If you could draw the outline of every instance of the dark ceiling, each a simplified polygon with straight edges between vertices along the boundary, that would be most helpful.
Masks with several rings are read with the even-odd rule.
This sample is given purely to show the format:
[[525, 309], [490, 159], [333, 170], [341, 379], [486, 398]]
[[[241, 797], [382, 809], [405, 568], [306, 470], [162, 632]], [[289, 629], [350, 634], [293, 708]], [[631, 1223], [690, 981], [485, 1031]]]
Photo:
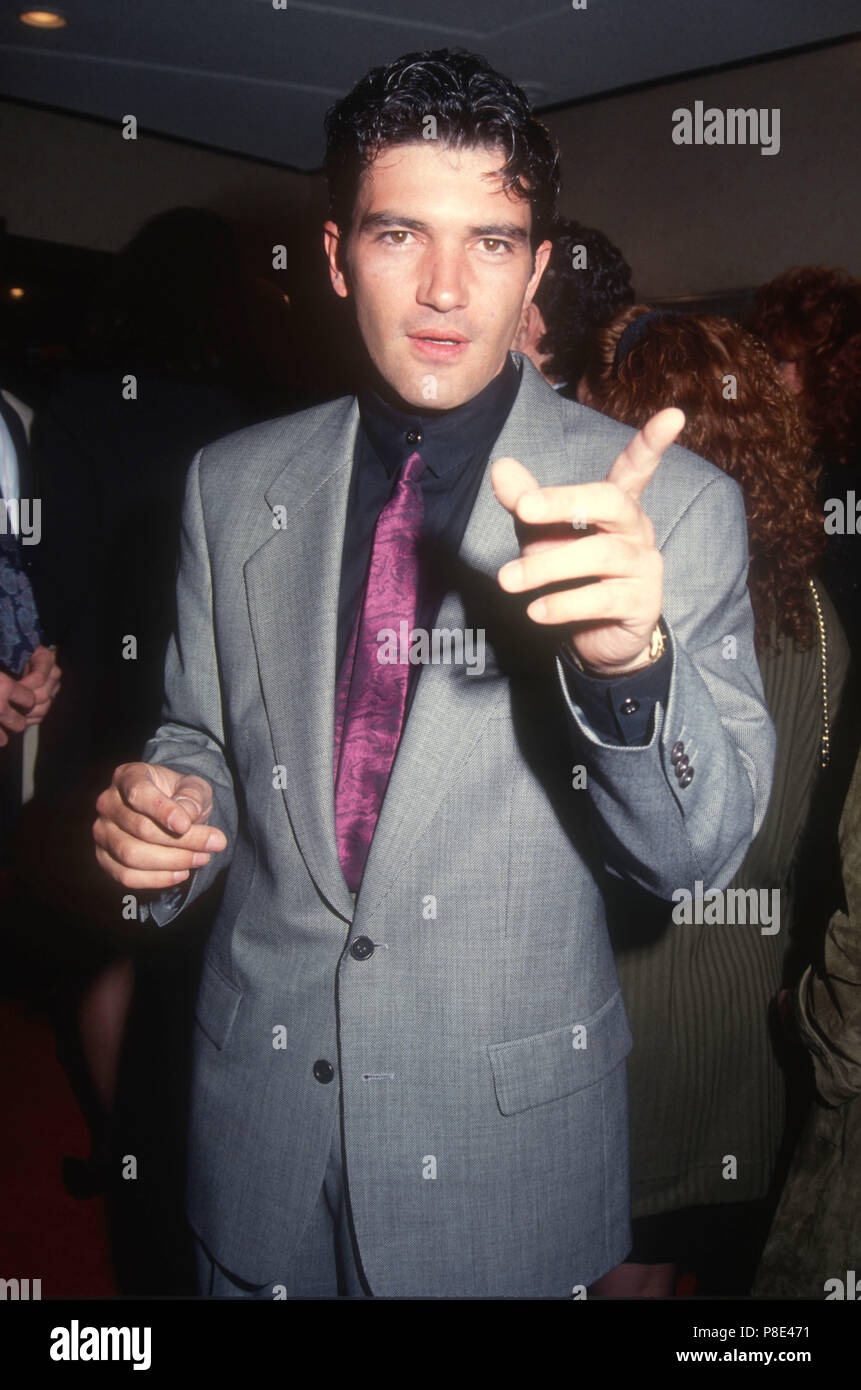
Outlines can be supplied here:
[[61, 0], [57, 7], [69, 21], [65, 29], [41, 31], [23, 27], [16, 15], [23, 6], [3, 4], [0, 14], [0, 94], [113, 121], [132, 113], [141, 128], [305, 169], [320, 167], [322, 155], [322, 117], [327, 107], [370, 67], [414, 49], [459, 46], [481, 51], [495, 66], [523, 84], [537, 107], [562, 104], [590, 95], [837, 38], [858, 29], [858, 0], [585, 0], [585, 8], [549, 0], [370, 0], [364, 4], [320, 4], [297, 0], [239, 0]]

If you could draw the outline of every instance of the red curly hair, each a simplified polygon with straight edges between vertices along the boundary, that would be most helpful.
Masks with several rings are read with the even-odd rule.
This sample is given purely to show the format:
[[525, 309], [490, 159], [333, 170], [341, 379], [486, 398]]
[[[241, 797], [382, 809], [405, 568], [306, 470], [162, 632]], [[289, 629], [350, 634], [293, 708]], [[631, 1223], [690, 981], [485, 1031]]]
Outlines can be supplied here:
[[797, 363], [801, 381], [800, 403], [818, 448], [843, 465], [855, 456], [861, 432], [861, 282], [840, 270], [812, 266], [789, 269], [759, 290], [748, 323], [749, 330], [762, 339], [779, 361]]
[[743, 492], [748, 525], [750, 560], [748, 577], [758, 651], [767, 650], [770, 626], [794, 638], [799, 647], [810, 646], [814, 627], [807, 583], [825, 547], [823, 516], [814, 491], [819, 468], [811, 458], [811, 439], [795, 400], [781, 378], [776, 362], [764, 346], [731, 320], [703, 315], [669, 315], [648, 320], [632, 346], [617, 359], [617, 345], [625, 329], [649, 309], [638, 304], [619, 313], [599, 336], [586, 378], [589, 405], [638, 429], [661, 407], [680, 406], [687, 420], [678, 442], [721, 468], [738, 482]]

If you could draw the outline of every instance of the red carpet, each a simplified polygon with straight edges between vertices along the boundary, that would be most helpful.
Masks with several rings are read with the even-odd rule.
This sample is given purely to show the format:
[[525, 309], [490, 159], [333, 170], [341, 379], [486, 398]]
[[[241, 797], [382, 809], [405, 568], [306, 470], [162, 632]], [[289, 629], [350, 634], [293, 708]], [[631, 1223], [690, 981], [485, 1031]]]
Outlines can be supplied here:
[[67, 1195], [63, 1186], [60, 1167], [63, 1156], [88, 1156], [89, 1134], [64, 1070], [56, 1059], [54, 1034], [49, 1022], [29, 1005], [4, 1001], [0, 1005], [0, 1096], [4, 1133], [0, 1154], [0, 1278], [41, 1279], [42, 1297], [109, 1297], [118, 1294], [110, 1262], [104, 1202], [101, 1197], [79, 1202]]

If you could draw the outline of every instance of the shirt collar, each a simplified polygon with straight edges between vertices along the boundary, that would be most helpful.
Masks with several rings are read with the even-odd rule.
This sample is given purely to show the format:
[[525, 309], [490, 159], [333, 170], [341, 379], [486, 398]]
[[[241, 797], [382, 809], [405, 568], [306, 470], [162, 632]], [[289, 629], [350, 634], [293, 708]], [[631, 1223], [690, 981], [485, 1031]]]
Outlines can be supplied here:
[[358, 395], [361, 421], [368, 439], [388, 474], [394, 477], [412, 451], [419, 450], [427, 468], [437, 476], [462, 467], [485, 445], [489, 447], [498, 434], [513, 405], [521, 380], [521, 363], [509, 353], [502, 370], [472, 399], [439, 415], [423, 416], [419, 413], [405, 412], [393, 406], [370, 387], [363, 388]]

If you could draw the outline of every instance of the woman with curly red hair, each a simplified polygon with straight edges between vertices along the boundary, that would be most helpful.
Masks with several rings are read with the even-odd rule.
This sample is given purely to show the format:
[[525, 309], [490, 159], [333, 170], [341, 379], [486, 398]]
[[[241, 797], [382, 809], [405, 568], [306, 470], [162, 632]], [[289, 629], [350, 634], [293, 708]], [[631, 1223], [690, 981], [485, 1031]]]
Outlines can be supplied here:
[[[861, 282], [842, 271], [814, 265], [789, 269], [759, 290], [747, 327], [766, 344], [778, 362], [783, 379], [794, 395], [811, 433], [820, 468], [820, 501], [839, 500], [845, 509], [847, 493], [861, 499]], [[844, 525], [838, 529], [828, 528], [828, 543], [822, 574], [855, 650], [861, 649], [861, 541], [855, 527]]]
[[[767, 1199], [786, 1119], [785, 1086], [771, 1037], [770, 1006], [781, 984], [793, 915], [792, 893], [800, 843], [829, 744], [830, 728], [845, 680], [849, 648], [824, 586], [812, 580], [825, 542], [809, 433], [772, 357], [761, 344], [728, 319], [652, 311], [641, 305], [622, 311], [599, 337], [595, 356], [578, 393], [581, 400], [629, 425], [639, 426], [661, 405], [679, 405], [688, 420], [679, 442], [736, 478], [744, 494], [749, 534], [749, 577], [759, 669], [778, 738], [773, 790], [765, 821], [729, 888], [778, 891], [779, 931], [763, 932], [759, 924], [689, 925], [671, 922], [647, 943], [616, 933], [617, 966], [634, 1037], [629, 1063], [633, 1245], [629, 1261], [598, 1281], [597, 1294], [656, 1296], [671, 1294], [678, 1265], [696, 1271], [699, 1293], [736, 1294], [748, 1292], [772, 1209]], [[735, 659], [734, 635], [724, 638], [726, 660]]]

